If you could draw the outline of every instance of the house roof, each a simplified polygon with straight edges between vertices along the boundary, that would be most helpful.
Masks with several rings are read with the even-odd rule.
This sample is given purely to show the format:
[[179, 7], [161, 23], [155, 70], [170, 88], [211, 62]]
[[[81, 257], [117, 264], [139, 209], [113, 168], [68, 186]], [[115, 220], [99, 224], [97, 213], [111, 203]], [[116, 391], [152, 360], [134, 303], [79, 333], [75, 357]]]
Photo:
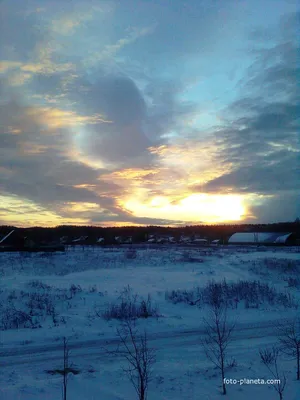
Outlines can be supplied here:
[[76, 239], [72, 240], [72, 242], [77, 242], [84, 241], [88, 239], [88, 236], [82, 236]]
[[0, 244], [2, 244], [13, 234], [14, 230], [11, 231], [5, 236], [1, 239], [0, 240]]
[[275, 243], [285, 243], [287, 240], [292, 234], [293, 233], [289, 233], [285, 234], [281, 236], [278, 237], [275, 241]]
[[292, 233], [287, 233], [259, 232], [239, 232], [241, 233], [236, 233], [232, 235], [229, 239], [228, 243], [285, 243], [288, 238]]

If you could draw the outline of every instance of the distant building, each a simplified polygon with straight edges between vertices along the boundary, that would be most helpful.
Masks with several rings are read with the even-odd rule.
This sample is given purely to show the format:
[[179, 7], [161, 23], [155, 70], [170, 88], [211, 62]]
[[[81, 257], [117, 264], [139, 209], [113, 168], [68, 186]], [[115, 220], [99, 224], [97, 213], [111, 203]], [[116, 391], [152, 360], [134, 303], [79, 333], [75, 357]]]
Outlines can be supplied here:
[[174, 236], [170, 236], [169, 239], [169, 243], [176, 243], [176, 238]]
[[148, 237], [147, 243], [157, 243], [161, 244], [172, 243], [176, 243], [176, 238], [167, 234], [149, 234]]
[[277, 244], [292, 245], [296, 244], [296, 235], [293, 233], [288, 233], [256, 232], [239, 232], [241, 233], [236, 233], [231, 236], [228, 241], [228, 244], [251, 244], [253, 245], [258, 244], [262, 244], [266, 245], [267, 244], [272, 245], [272, 244], [276, 245]]
[[179, 241], [181, 243], [192, 243], [192, 238], [189, 236], [181, 235]]
[[72, 239], [72, 244], [87, 244], [88, 236], [80, 236], [80, 237], [73, 240]]
[[192, 243], [195, 244], [204, 245], [208, 244], [208, 240], [206, 239], [201, 238], [197, 238], [193, 240]]
[[132, 242], [132, 236], [115, 236], [115, 242], [118, 244], [131, 244]]
[[163, 244], [168, 243], [172, 243], [170, 242], [174, 240], [174, 238], [173, 237], [168, 235], [169, 234], [161, 234], [156, 236], [156, 242], [159, 243]]
[[61, 244], [66, 244], [70, 241], [69, 240], [68, 236], [62, 236], [59, 241], [60, 241]]
[[156, 239], [154, 238], [149, 238], [147, 241], [147, 243], [156, 243]]

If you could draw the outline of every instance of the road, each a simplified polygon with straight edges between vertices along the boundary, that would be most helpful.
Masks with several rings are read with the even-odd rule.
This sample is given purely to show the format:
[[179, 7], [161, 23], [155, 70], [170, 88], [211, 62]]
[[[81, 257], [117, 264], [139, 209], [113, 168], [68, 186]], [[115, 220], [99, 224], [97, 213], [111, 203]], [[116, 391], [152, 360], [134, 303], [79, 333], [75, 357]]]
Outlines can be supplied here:
[[[55, 362], [60, 362], [62, 358], [62, 345], [59, 343], [54, 343], [50, 345], [28, 345], [16, 348], [7, 349], [4, 351], [0, 352], [0, 362], [1, 368], [16, 366], [23, 366], [52, 361]], [[276, 342], [276, 329], [273, 328], [280, 320], [247, 324], [245, 323], [237, 323], [232, 335], [232, 344], [233, 348], [241, 349], [256, 346], [261, 342], [267, 344]], [[191, 329], [154, 333], [148, 334], [149, 345], [159, 351], [165, 352], [171, 352], [177, 349], [183, 350], [184, 348], [189, 349], [193, 346], [198, 348], [201, 347], [200, 340], [204, 333], [204, 327], [197, 329]], [[109, 351], [113, 351], [120, 343], [120, 339], [116, 338], [104, 338], [92, 340], [81, 340], [74, 342], [69, 345], [74, 362], [83, 358], [86, 361], [94, 359], [113, 358]]]

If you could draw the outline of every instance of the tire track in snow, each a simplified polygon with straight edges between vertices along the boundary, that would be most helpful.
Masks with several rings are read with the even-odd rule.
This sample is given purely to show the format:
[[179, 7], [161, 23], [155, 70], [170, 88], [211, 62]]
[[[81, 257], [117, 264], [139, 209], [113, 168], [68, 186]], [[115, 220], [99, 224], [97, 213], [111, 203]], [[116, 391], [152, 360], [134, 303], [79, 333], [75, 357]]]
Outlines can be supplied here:
[[[0, 364], [2, 368], [5, 367], [57, 360], [61, 360], [63, 346], [58, 344], [43, 346], [31, 346], [27, 349], [22, 348], [7, 350], [0, 353]], [[201, 346], [200, 341], [200, 336], [205, 333], [204, 327], [199, 329], [195, 329], [155, 333], [148, 334], [149, 343], [159, 349], [155, 344], [159, 344], [159, 341], [162, 341], [160, 348], [197, 345]], [[78, 358], [96, 356], [107, 358], [108, 354], [107, 350], [113, 350], [120, 342], [119, 338], [107, 339], [101, 339], [81, 341], [70, 344], [69, 348], [72, 352], [72, 358]], [[276, 337], [276, 332], [273, 327], [280, 321], [278, 320], [274, 321], [267, 321], [258, 323], [246, 324], [245, 323], [237, 325], [232, 335], [232, 341], [236, 342], [244, 340], [249, 341], [262, 338]]]

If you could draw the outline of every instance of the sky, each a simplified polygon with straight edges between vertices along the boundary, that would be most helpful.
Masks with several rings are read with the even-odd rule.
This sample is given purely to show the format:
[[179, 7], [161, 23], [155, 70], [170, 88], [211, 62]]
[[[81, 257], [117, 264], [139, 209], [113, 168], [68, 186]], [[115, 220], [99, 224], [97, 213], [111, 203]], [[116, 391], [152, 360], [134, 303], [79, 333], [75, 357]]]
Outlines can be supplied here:
[[300, 98], [299, 85], [300, 55], [299, 46], [300, 8], [298, 0], [106, 0], [38, 1], [0, 0], [0, 224], [20, 226], [54, 226], [67, 224], [109, 226], [137, 225], [161, 225], [172, 226], [225, 223], [263, 223], [292, 221], [300, 216]]

